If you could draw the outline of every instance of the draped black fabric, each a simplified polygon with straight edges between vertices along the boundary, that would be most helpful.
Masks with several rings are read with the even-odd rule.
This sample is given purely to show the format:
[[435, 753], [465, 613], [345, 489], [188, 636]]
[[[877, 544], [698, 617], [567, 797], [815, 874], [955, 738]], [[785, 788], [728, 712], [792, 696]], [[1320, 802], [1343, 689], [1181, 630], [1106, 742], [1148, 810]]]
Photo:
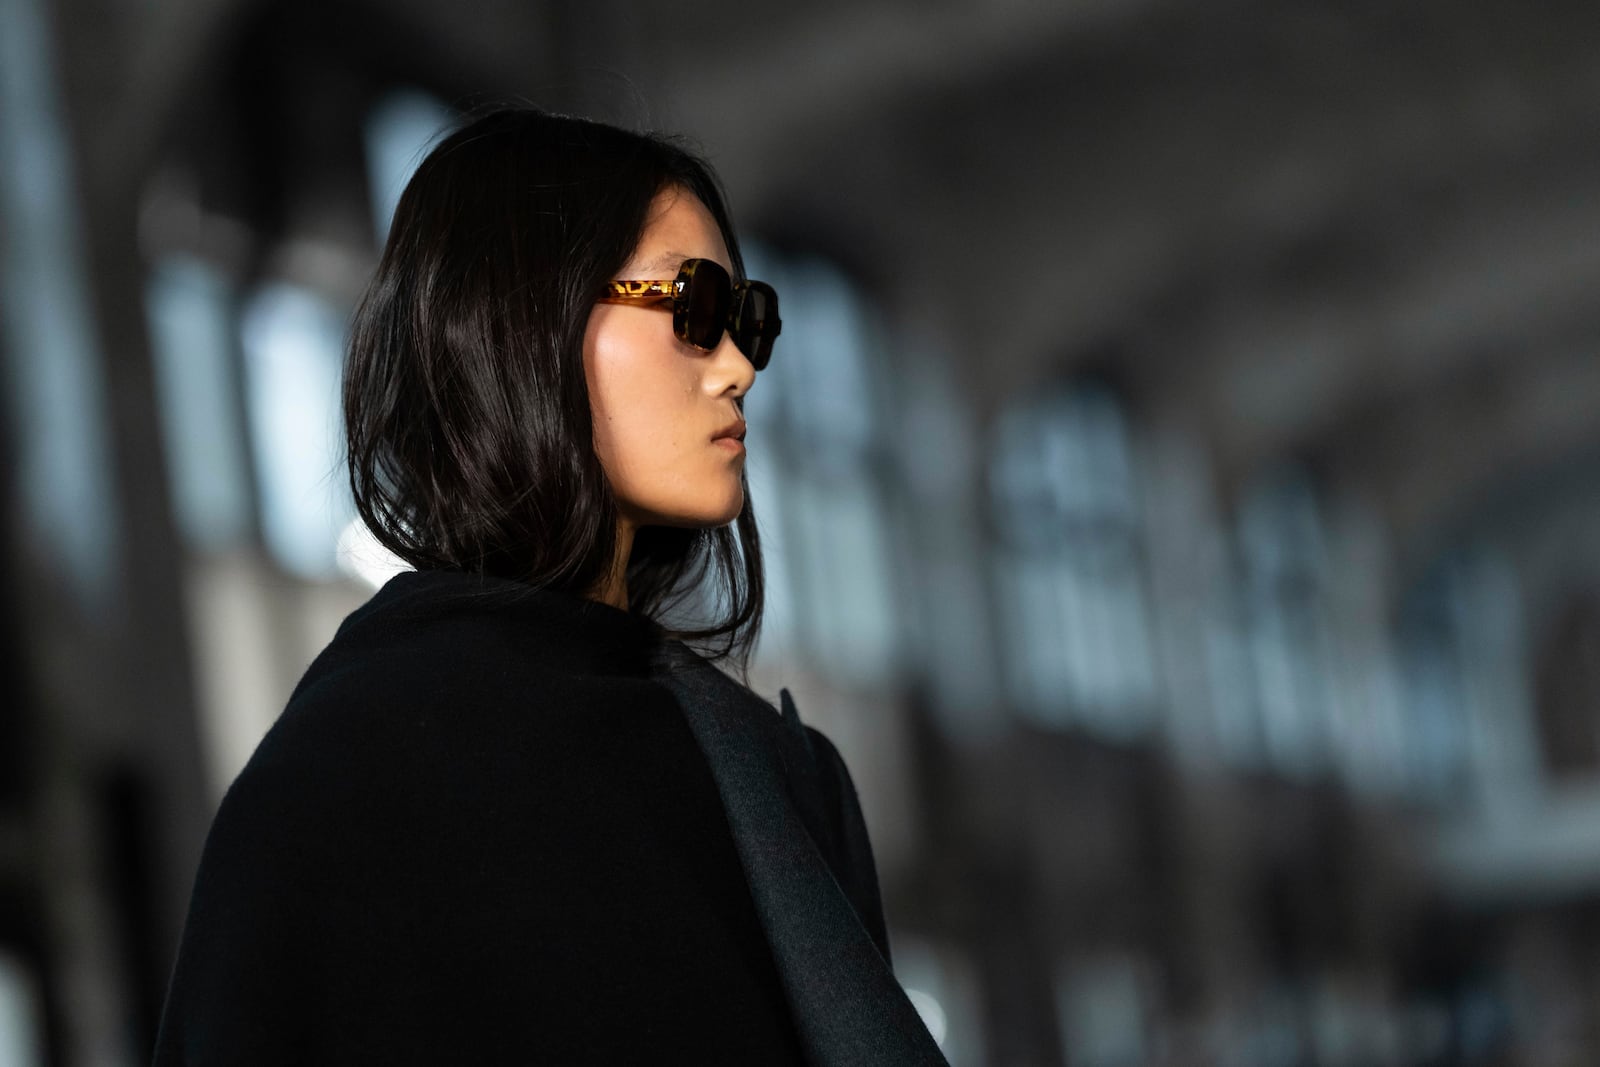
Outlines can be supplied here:
[[870, 846], [850, 775], [829, 739], [802, 722], [786, 689], [781, 712], [642, 619], [608, 605], [504, 580], [441, 570], [399, 574], [345, 620], [222, 800], [205, 845], [154, 1051], [156, 1066], [290, 1064], [945, 1063], [894, 976]]
[[874, 866], [863, 817], [845, 766], [826, 736], [802, 724], [788, 690], [781, 690], [782, 719], [775, 719], [770, 706], [681, 645], [669, 643], [660, 680], [673, 693], [712, 770], [762, 926], [772, 950], [808, 1062], [820, 1065], [870, 1064], [879, 1067], [946, 1064], [940, 1050], [890, 968]]
[[[804, 1060], [796, 1030], [708, 765], [670, 692], [650, 677], [659, 649], [654, 626], [611, 606], [457, 571], [400, 574], [348, 618], [307, 671], [284, 711], [227, 792], [208, 836], [166, 1002], [154, 1060], [157, 1065], [537, 1063], [798, 1063]], [[812, 811], [838, 813], [838, 796], [805, 799]], [[882, 913], [863, 920], [882, 935]]]

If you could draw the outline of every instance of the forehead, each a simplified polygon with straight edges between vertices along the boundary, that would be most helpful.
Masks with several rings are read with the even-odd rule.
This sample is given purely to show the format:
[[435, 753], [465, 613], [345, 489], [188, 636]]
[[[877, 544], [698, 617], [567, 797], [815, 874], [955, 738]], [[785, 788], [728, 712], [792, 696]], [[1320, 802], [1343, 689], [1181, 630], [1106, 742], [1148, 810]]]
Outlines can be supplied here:
[[675, 271], [684, 259], [703, 258], [714, 260], [731, 273], [731, 258], [719, 227], [709, 211], [699, 199], [687, 191], [671, 188], [658, 193], [653, 201], [639, 243], [627, 265], [629, 270]]

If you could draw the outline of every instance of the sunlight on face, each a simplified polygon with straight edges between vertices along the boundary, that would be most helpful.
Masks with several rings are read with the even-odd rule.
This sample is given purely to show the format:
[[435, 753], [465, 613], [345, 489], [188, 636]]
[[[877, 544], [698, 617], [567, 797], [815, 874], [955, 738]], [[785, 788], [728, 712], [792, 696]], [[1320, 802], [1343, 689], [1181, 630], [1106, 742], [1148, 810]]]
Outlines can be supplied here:
[[[743, 508], [742, 472], [745, 452], [712, 436], [741, 418], [740, 401], [756, 377], [752, 365], [725, 332], [718, 347], [708, 353], [675, 338], [670, 311], [643, 305], [597, 304], [591, 313], [584, 338], [584, 364], [594, 419], [596, 451], [619, 503], [624, 521], [634, 525], [715, 526], [731, 522]], [[685, 258], [710, 258], [731, 272], [731, 260], [717, 224], [700, 199], [674, 186], [655, 196], [638, 248], [618, 273], [618, 279], [671, 279]]]

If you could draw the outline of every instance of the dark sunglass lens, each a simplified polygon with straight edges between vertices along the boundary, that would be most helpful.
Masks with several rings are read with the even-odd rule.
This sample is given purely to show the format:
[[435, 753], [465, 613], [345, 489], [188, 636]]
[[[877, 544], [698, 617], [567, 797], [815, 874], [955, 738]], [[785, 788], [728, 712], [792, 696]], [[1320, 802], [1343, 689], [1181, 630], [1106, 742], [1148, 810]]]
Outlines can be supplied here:
[[770, 287], [760, 283], [750, 283], [744, 288], [738, 311], [735, 341], [757, 371], [764, 369], [770, 358], [774, 339], [778, 333], [777, 299]]
[[680, 339], [707, 351], [717, 346], [726, 327], [731, 291], [729, 275], [716, 263], [709, 260], [689, 260], [683, 270], [689, 275], [685, 289], [676, 304], [675, 328]]

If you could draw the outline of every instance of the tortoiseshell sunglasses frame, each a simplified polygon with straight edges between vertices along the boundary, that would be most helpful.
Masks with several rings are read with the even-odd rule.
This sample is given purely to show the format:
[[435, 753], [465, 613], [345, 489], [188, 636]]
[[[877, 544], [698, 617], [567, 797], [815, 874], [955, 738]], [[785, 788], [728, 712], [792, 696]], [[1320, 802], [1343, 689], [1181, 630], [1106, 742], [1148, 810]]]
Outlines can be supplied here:
[[[687, 293], [696, 271], [707, 264], [726, 277], [728, 273], [713, 260], [691, 258], [684, 261], [674, 279], [615, 280], [607, 283], [599, 303], [625, 303], [648, 302], [660, 305], [670, 301], [675, 335], [681, 340], [705, 351], [713, 350], [724, 332], [731, 334], [737, 346], [751, 359], [756, 370], [764, 369], [769, 361], [774, 341], [781, 331], [781, 319], [776, 315], [778, 300], [775, 290], [766, 283], [748, 280], [735, 283], [729, 279], [729, 296], [728, 311], [716, 341], [710, 346], [700, 344], [689, 337], [689, 308]], [[745, 325], [740, 314], [745, 305], [744, 295], [753, 291], [764, 297], [773, 315], [750, 324], [753, 330], [750, 341], [756, 352], [747, 351], [740, 341]]]

